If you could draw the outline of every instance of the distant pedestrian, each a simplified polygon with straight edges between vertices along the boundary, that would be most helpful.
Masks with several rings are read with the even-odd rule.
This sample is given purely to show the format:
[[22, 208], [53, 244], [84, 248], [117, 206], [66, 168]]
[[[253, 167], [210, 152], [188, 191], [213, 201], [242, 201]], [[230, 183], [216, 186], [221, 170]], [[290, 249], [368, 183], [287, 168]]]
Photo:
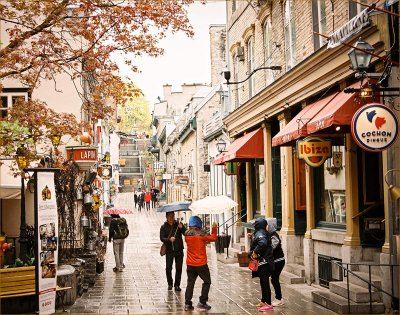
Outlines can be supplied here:
[[269, 278], [275, 270], [274, 265], [273, 250], [271, 242], [271, 238], [269, 234], [266, 229], [267, 225], [267, 221], [264, 218], [260, 217], [256, 219], [254, 224], [255, 230], [253, 234], [249, 255], [253, 259], [258, 260], [259, 266], [257, 271], [252, 271], [252, 278], [259, 277], [260, 281], [261, 291], [262, 295], [261, 302], [257, 306], [261, 312], [273, 309], [271, 302], [271, 292], [270, 287]]
[[140, 191], [139, 191], [137, 195], [138, 197], [138, 211], [139, 211], [143, 210], [141, 209], [144, 208], [144, 193]]
[[117, 271], [122, 272], [125, 267], [124, 262], [124, 249], [125, 239], [129, 234], [128, 225], [125, 218], [121, 218], [118, 214], [111, 214], [112, 219], [110, 224], [109, 231], [109, 242], [113, 242], [113, 249], [116, 266], [113, 269], [116, 273]]
[[150, 211], [150, 207], [151, 199], [152, 198], [150, 192], [147, 191], [144, 196], [144, 200], [146, 207], [147, 211]]
[[195, 310], [192, 303], [193, 292], [196, 280], [198, 276], [203, 280], [201, 294], [197, 308], [204, 310], [208, 310], [212, 307], [207, 303], [211, 282], [211, 278], [209, 268], [207, 263], [206, 246], [206, 242], [215, 242], [217, 238], [217, 226], [215, 222], [212, 227], [212, 234], [210, 235], [205, 232], [202, 228], [202, 220], [197, 216], [192, 216], [189, 220], [189, 230], [186, 231], [185, 236], [185, 240], [187, 244], [187, 257], [186, 261], [187, 265], [187, 286], [185, 294], [185, 311]]
[[134, 200], [135, 210], [137, 208], [138, 198], [136, 191], [134, 189]]
[[[168, 285], [168, 290], [170, 290], [174, 287], [175, 291], [181, 291], [180, 285], [181, 281], [182, 269], [184, 255], [183, 251], [184, 247], [182, 235], [185, 233], [186, 229], [182, 223], [175, 220], [175, 212], [166, 212], [166, 221], [160, 228], [160, 240], [167, 246], [166, 253], [166, 273]], [[175, 259], [175, 282], [173, 282], [172, 273], [172, 267]]]
[[151, 196], [152, 208], [155, 208], [156, 207], [157, 195], [157, 194], [154, 188], [153, 190], [152, 188], [151, 192]]
[[271, 305], [275, 307], [281, 306], [285, 305], [282, 299], [282, 295], [281, 288], [279, 278], [282, 271], [285, 265], [285, 259], [281, 244], [281, 240], [277, 232], [277, 218], [266, 218], [268, 224], [267, 226], [267, 230], [271, 237], [271, 244], [273, 249], [273, 253], [275, 268], [271, 276], [271, 282], [273, 285], [275, 293], [275, 299]]

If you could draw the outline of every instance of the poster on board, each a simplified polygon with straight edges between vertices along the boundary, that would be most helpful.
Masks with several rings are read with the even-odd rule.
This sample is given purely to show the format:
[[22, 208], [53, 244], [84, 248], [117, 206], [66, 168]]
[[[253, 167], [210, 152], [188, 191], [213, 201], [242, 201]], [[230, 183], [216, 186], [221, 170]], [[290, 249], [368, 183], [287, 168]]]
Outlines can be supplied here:
[[54, 172], [42, 172], [38, 171], [37, 174], [37, 218], [37, 223], [36, 228], [38, 229], [37, 238], [37, 246], [38, 260], [37, 264], [38, 272], [38, 290], [39, 314], [50, 314], [55, 313], [56, 292], [57, 278], [56, 272], [57, 268], [58, 248], [58, 221], [56, 197], [55, 189], [54, 176]]

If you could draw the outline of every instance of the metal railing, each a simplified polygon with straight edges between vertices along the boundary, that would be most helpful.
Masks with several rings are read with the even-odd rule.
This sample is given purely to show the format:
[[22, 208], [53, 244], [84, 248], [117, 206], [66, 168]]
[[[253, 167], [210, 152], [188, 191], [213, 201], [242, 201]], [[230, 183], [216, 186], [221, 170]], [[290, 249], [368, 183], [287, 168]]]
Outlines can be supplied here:
[[[399, 302], [399, 297], [394, 296], [394, 276], [393, 269], [399, 267], [399, 264], [377, 264], [355, 263], [346, 263], [338, 261], [331, 261], [335, 264], [342, 269], [344, 278], [346, 276], [347, 292], [348, 310], [348, 314], [352, 313], [351, 312], [350, 301], [350, 291], [349, 274], [353, 275], [362, 281], [368, 284], [369, 298], [370, 314], [372, 314], [372, 287], [373, 287], [380, 292], [384, 293], [391, 297], [391, 305], [393, 309], [397, 309]], [[372, 282], [371, 266], [378, 266], [380, 267], [385, 266], [390, 266], [391, 290], [391, 294], [373, 283]], [[352, 266], [368, 266], [368, 279], [364, 279], [349, 269], [350, 264]]]

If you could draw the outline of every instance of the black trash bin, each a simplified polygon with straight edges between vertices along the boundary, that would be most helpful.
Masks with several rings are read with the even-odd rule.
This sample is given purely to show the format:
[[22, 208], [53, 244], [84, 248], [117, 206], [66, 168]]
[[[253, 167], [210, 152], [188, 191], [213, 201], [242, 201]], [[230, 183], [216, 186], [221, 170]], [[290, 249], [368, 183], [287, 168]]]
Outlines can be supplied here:
[[218, 235], [217, 238], [216, 243], [215, 241], [216, 251], [218, 253], [222, 253], [224, 252], [224, 248], [228, 248], [230, 243], [231, 237], [230, 235]]

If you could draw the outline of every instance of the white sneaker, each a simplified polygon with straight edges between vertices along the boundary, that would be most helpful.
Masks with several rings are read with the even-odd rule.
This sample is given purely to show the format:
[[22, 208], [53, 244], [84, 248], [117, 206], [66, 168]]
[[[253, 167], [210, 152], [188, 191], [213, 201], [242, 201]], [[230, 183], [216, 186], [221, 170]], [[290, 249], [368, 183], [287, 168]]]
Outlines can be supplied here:
[[284, 304], [283, 300], [274, 299], [276, 300], [272, 301], [271, 305], [274, 307], [276, 307], [283, 306]]

